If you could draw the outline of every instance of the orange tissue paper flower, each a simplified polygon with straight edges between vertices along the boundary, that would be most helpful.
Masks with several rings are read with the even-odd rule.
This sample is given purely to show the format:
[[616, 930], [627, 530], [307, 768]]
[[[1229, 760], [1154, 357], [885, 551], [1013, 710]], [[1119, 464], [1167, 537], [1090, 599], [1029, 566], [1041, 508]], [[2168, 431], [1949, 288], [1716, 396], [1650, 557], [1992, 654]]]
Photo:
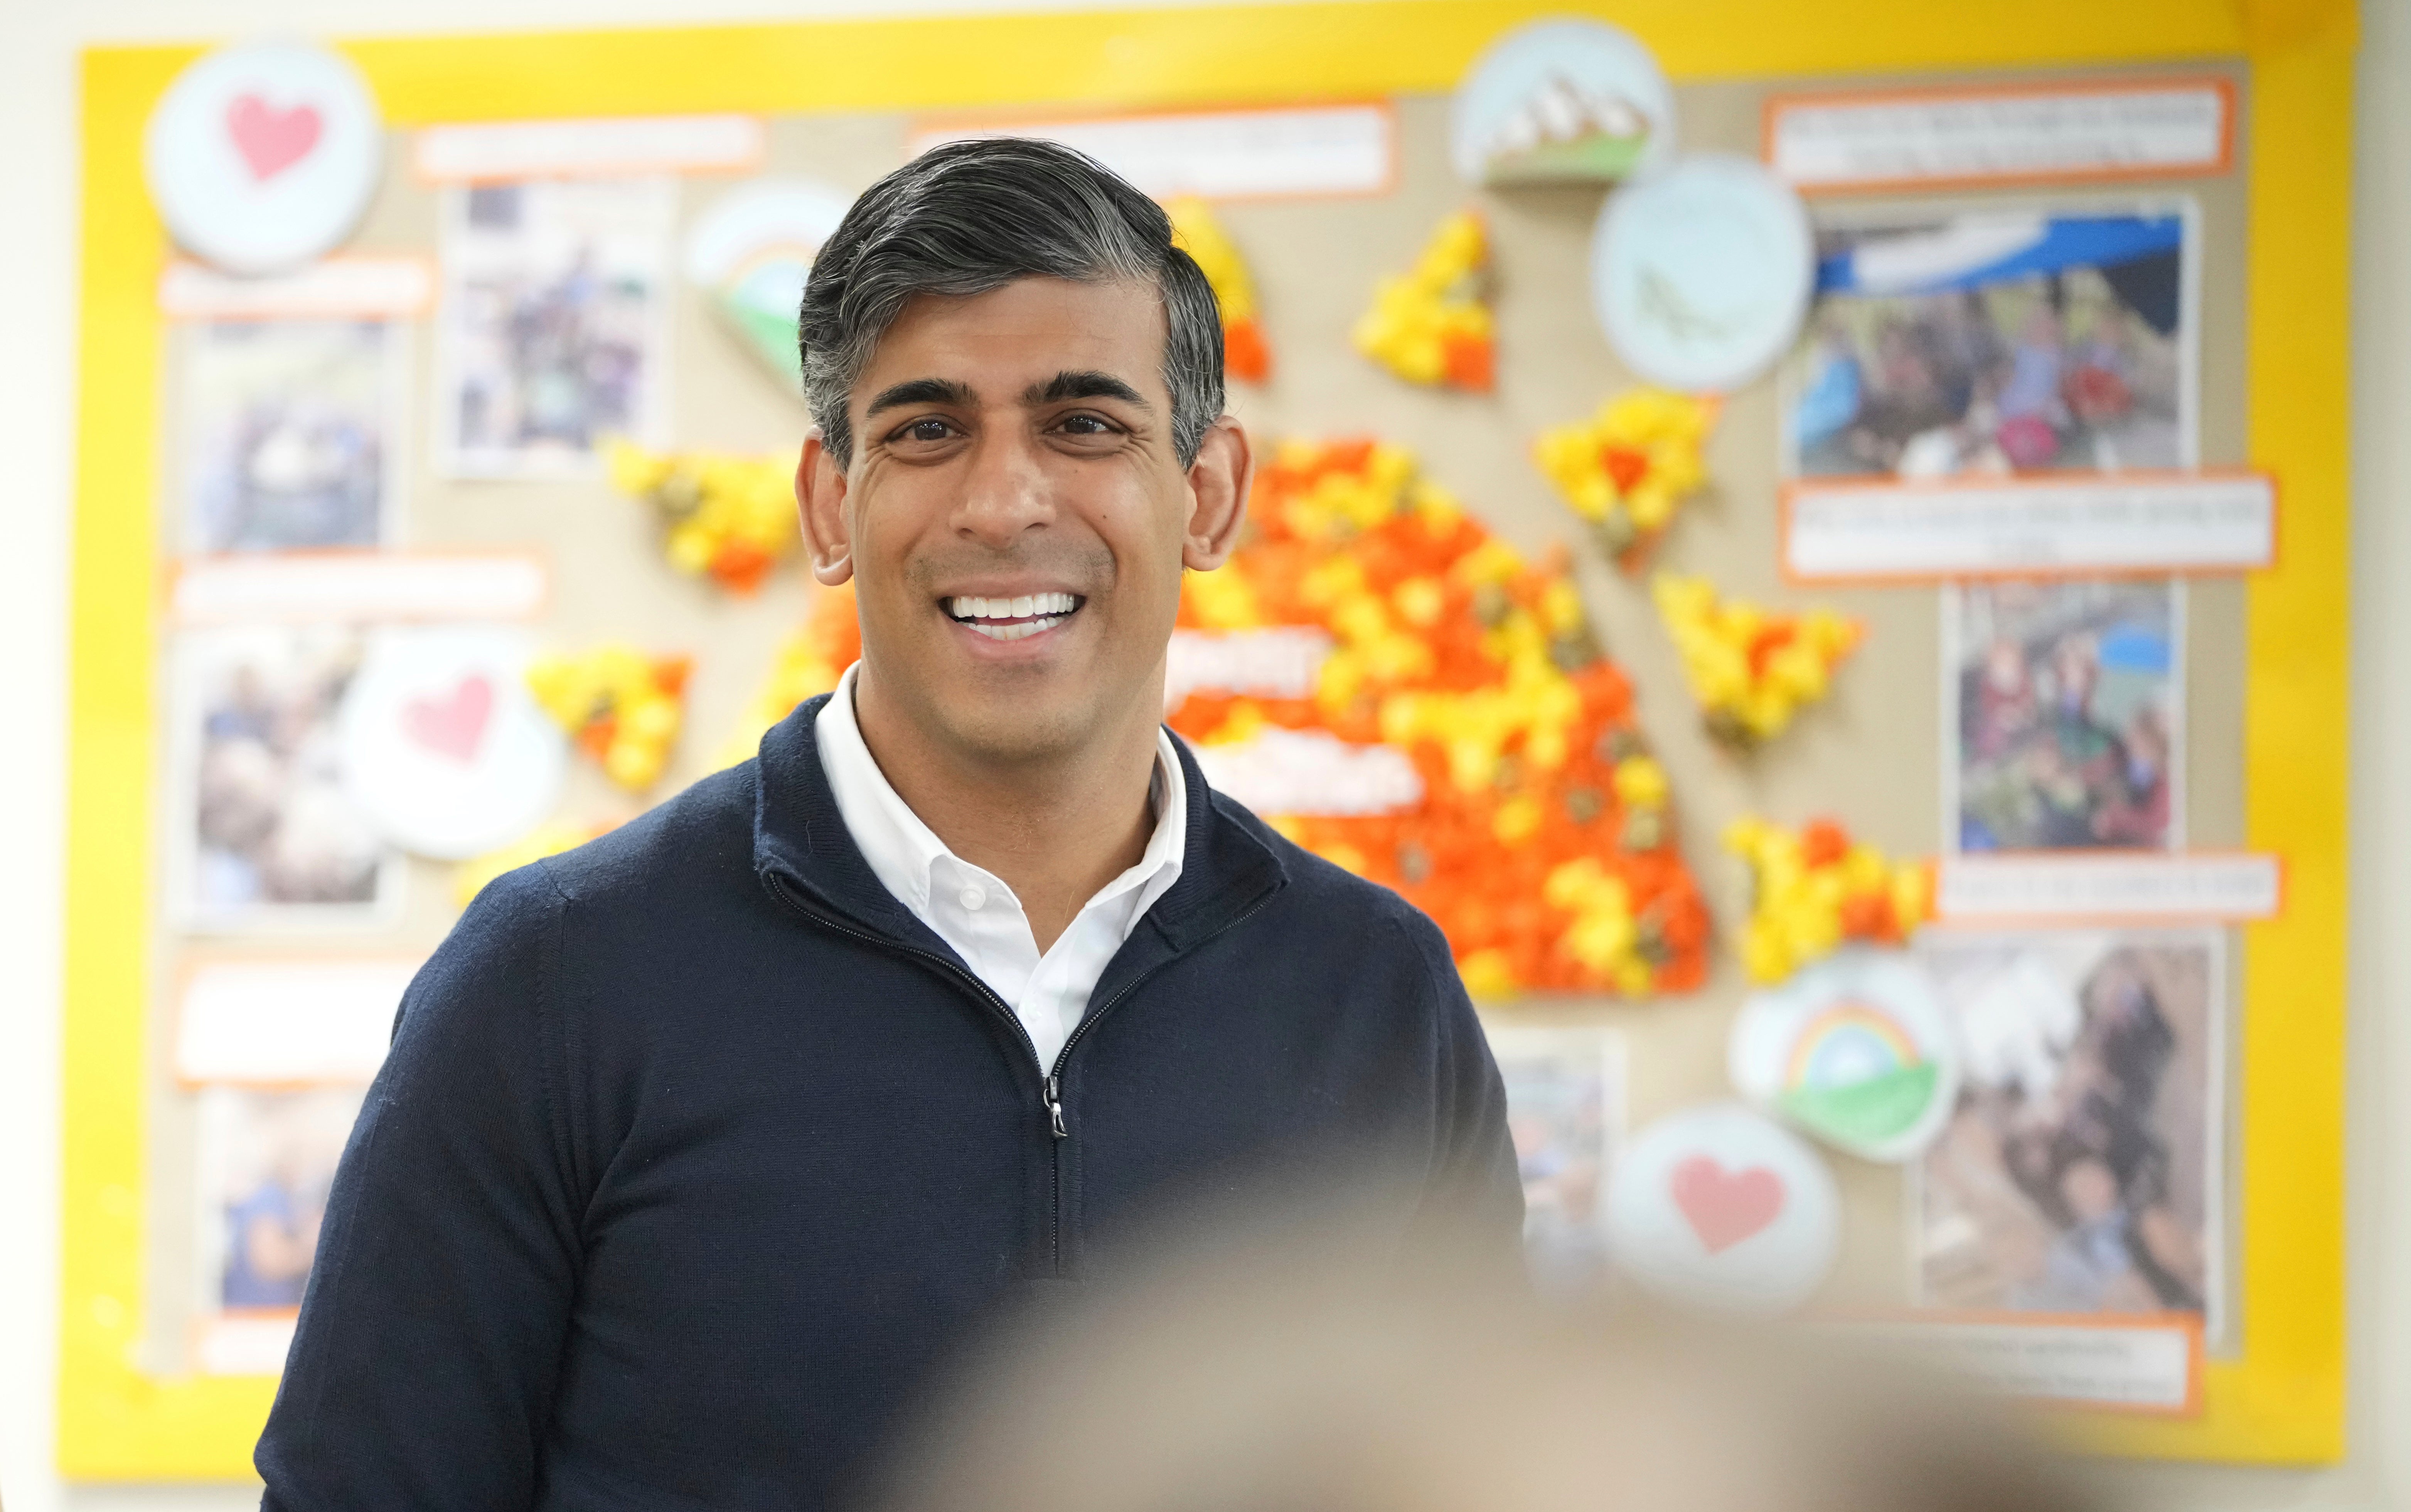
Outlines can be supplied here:
[[1746, 861], [1751, 870], [1753, 904], [1741, 948], [1745, 966], [1753, 981], [1774, 984], [1848, 941], [1897, 945], [1934, 914], [1934, 871], [1931, 862], [1892, 862], [1873, 847], [1855, 842], [1840, 824], [1829, 819], [1812, 821], [1795, 833], [1756, 817], [1744, 817], [1727, 826], [1724, 846]]

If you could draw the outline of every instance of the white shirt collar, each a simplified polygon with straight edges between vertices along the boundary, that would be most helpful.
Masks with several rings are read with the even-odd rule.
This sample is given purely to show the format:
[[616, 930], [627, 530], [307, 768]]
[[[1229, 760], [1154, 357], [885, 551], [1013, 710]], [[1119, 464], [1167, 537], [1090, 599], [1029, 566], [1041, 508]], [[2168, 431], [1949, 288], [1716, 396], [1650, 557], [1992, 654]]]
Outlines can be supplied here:
[[[893, 789], [862, 738], [853, 699], [858, 663], [849, 668], [815, 720], [815, 736], [820, 759], [842, 819], [855, 843], [882, 884], [922, 922], [935, 924], [931, 904], [934, 873], [942, 865], [977, 877], [1009, 893], [1002, 881], [956, 856]], [[1188, 798], [1178, 757], [1168, 732], [1158, 726], [1156, 764], [1148, 794], [1157, 822], [1140, 859], [1092, 896], [1083, 911], [1109, 903], [1135, 888], [1141, 894], [1118, 931], [1125, 939], [1150, 906], [1175, 884], [1184, 866]]]

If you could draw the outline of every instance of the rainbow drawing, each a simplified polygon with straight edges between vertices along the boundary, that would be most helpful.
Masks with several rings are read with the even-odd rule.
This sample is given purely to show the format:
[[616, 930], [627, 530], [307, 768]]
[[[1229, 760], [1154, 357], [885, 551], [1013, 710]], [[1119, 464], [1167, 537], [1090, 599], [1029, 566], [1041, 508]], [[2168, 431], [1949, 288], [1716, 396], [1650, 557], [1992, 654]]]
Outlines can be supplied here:
[[1836, 1139], [1854, 1143], [1879, 1143], [1904, 1134], [1924, 1116], [1936, 1095], [1939, 1073], [1894, 1015], [1847, 996], [1816, 1013], [1802, 1027], [1790, 1051], [1779, 1101], [1801, 1123]]

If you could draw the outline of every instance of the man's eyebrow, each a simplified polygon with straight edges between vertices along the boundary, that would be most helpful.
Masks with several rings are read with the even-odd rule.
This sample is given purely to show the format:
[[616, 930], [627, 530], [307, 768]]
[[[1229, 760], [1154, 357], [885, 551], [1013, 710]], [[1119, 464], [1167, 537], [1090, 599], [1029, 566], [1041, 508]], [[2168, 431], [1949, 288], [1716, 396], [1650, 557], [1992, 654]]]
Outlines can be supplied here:
[[918, 378], [891, 385], [874, 397], [866, 411], [866, 419], [890, 409], [919, 404], [938, 404], [964, 408], [977, 408], [977, 396], [969, 385], [956, 381], [938, 378]]
[[1117, 400], [1144, 410], [1153, 409], [1147, 400], [1128, 383], [1109, 373], [1093, 370], [1062, 371], [1044, 385], [1032, 384], [1023, 394], [1023, 403], [1030, 407], [1074, 400], [1102, 398]]

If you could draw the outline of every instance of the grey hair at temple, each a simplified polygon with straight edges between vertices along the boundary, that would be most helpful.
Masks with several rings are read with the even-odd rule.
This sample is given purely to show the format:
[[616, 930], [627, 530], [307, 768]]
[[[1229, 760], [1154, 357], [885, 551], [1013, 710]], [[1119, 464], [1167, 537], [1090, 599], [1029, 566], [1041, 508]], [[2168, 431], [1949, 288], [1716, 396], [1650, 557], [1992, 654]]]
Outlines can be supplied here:
[[1178, 463], [1187, 468], [1224, 405], [1223, 351], [1218, 303], [1200, 268], [1173, 242], [1169, 218], [1159, 205], [1094, 160], [1062, 146], [1027, 139], [995, 138], [949, 143], [928, 151], [879, 181], [858, 197], [815, 258], [797, 319], [805, 399], [832, 459], [842, 470], [853, 458], [848, 397], [885, 330], [915, 295], [976, 296], [1028, 277], [1150, 284], [1159, 291], [1167, 320], [1163, 373], [1172, 400], [1172, 438]]

